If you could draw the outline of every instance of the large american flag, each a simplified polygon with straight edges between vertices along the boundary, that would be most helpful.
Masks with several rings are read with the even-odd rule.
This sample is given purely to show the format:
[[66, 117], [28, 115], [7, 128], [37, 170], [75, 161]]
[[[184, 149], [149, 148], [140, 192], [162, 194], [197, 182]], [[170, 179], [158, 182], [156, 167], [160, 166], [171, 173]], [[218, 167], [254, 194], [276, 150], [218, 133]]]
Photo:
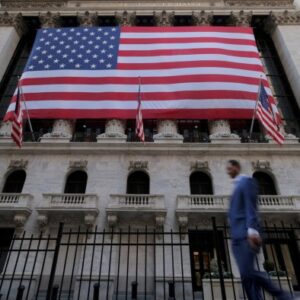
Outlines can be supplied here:
[[[138, 77], [143, 78], [143, 117], [159, 119], [165, 118], [182, 119], [246, 119], [252, 117], [257, 95], [257, 87], [261, 76], [271, 103], [277, 111], [263, 68], [256, 45], [255, 39], [251, 28], [227, 27], [108, 27], [40, 29], [38, 33], [32, 52], [21, 79], [22, 86], [30, 118], [63, 118], [67, 119], [92, 118], [118, 118], [135, 119], [136, 114]], [[14, 95], [5, 119], [11, 118], [15, 107], [16, 95]]]

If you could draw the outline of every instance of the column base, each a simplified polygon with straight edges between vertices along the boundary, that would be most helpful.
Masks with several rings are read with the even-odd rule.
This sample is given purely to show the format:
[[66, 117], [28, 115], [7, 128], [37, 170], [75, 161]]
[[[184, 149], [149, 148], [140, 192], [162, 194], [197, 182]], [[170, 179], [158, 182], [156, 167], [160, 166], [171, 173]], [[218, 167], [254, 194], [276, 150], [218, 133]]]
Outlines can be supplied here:
[[67, 143], [71, 141], [71, 137], [56, 136], [54, 135], [51, 136], [51, 134], [45, 134], [45, 135], [41, 137], [40, 142], [43, 143]]
[[97, 143], [126, 143], [127, 139], [127, 136], [125, 135], [120, 136], [108, 135], [104, 133], [105, 134], [98, 135], [97, 138]]
[[178, 134], [174, 135], [161, 134], [157, 134], [153, 136], [153, 139], [155, 143], [183, 143], [183, 136]]
[[209, 138], [212, 144], [237, 144], [241, 143], [241, 140], [239, 136], [234, 134], [217, 134], [215, 135], [210, 135]]

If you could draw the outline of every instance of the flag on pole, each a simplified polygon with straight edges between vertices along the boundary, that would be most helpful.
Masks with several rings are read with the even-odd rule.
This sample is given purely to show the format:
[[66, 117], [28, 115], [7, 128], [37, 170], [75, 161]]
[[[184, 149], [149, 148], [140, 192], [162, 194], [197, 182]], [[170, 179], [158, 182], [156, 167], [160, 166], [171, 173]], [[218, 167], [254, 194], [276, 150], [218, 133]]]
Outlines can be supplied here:
[[143, 119], [141, 107], [141, 81], [139, 77], [139, 81], [138, 98], [138, 102], [136, 118], [136, 135], [139, 137], [140, 141], [145, 142], [144, 128], [143, 123]]
[[280, 131], [280, 126], [279, 128], [280, 121], [277, 114], [277, 110], [275, 112], [269, 100], [269, 98], [264, 86], [260, 80], [260, 85], [257, 104], [256, 107], [256, 113], [257, 117], [265, 129], [267, 133], [271, 136], [274, 141], [281, 145], [284, 141], [284, 137], [282, 133]]
[[21, 105], [20, 89], [18, 86], [17, 91], [15, 106], [15, 109], [12, 118], [12, 125], [11, 136], [13, 140], [20, 149], [22, 147], [23, 135], [23, 111]]

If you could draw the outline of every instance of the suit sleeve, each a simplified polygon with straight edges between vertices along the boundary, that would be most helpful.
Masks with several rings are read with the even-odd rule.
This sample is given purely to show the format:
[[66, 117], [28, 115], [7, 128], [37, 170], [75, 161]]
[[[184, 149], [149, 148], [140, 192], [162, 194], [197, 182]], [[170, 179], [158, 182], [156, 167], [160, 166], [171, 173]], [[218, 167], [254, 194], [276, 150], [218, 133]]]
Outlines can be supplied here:
[[259, 231], [259, 222], [258, 217], [257, 204], [258, 188], [256, 182], [251, 178], [247, 178], [245, 181], [243, 191], [243, 197], [245, 202], [246, 214], [246, 224], [247, 228], [251, 228], [256, 230]]

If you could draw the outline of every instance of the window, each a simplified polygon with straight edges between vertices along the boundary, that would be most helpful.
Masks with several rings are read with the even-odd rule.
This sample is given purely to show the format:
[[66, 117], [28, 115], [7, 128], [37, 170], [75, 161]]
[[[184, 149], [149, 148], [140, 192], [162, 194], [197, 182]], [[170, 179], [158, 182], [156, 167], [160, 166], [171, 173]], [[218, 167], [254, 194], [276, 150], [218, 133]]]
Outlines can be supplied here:
[[268, 174], [264, 172], [258, 172], [260, 171], [253, 173], [253, 176], [256, 180], [258, 184], [259, 188], [259, 194], [262, 195], [275, 195], [277, 194], [274, 182], [271, 176]]
[[16, 170], [9, 174], [4, 185], [2, 192], [5, 193], [21, 193], [23, 188], [26, 177], [26, 172], [23, 170]]
[[69, 175], [66, 182], [64, 194], [65, 193], [84, 194], [86, 190], [87, 180], [87, 176], [86, 172], [82, 171], [75, 171], [70, 174]]
[[148, 174], [142, 171], [137, 171], [132, 173], [128, 176], [127, 185], [127, 194], [149, 194], [150, 192], [150, 180]]
[[1, 235], [0, 244], [0, 274], [3, 270], [5, 265], [6, 259], [8, 255], [8, 251], [14, 234], [14, 229], [12, 228], [0, 228], [0, 237]]
[[212, 185], [211, 179], [206, 173], [197, 171], [197, 172], [192, 173], [190, 176], [190, 186], [191, 194], [194, 195], [211, 195], [213, 194]]

